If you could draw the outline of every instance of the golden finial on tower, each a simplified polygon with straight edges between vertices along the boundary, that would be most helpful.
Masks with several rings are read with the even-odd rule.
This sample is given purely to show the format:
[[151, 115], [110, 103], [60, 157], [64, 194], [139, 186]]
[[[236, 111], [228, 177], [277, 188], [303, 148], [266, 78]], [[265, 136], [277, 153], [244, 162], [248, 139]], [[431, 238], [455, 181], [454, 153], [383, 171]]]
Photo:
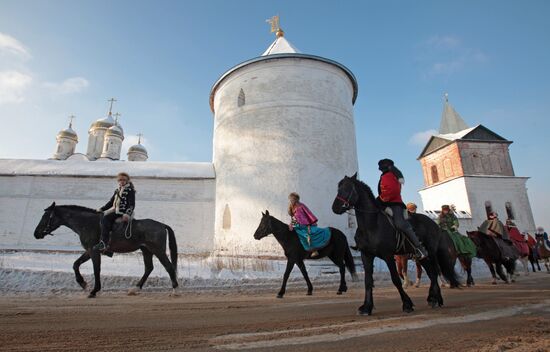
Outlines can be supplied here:
[[141, 133], [139, 133], [137, 134], [138, 138], [138, 144], [141, 144], [141, 137], [144, 135]]
[[284, 32], [280, 26], [279, 21], [279, 16], [277, 15], [265, 21], [271, 25], [271, 31], [272, 33], [275, 32], [277, 38], [282, 37], [284, 36]]

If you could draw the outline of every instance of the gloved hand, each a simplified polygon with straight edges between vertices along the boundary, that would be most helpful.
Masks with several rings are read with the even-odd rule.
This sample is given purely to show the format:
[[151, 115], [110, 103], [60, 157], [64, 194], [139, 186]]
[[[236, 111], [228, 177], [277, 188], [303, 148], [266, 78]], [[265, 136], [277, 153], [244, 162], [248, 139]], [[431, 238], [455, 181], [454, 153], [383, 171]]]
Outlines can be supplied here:
[[98, 213], [103, 213], [103, 210], [100, 208], [98, 208], [94, 210]]
[[123, 214], [122, 219], [124, 222], [128, 222], [130, 218], [129, 215], [125, 214]]

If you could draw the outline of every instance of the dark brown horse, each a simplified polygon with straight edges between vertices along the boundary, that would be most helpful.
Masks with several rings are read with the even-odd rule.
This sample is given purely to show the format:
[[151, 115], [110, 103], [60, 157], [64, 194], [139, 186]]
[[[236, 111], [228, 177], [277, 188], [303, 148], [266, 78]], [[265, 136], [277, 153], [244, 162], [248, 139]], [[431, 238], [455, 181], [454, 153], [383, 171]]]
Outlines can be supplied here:
[[[126, 253], [141, 250], [143, 254], [145, 269], [144, 275], [137, 284], [137, 288], [141, 289], [153, 269], [153, 255], [157, 257], [169, 274], [174, 289], [178, 286], [176, 274], [177, 266], [177, 246], [174, 232], [169, 226], [151, 219], [133, 220], [131, 227], [131, 237], [127, 238], [124, 224], [116, 223], [111, 234], [110, 251], [117, 253]], [[92, 299], [101, 288], [100, 274], [101, 262], [101, 253], [91, 248], [98, 243], [100, 235], [100, 218], [101, 214], [92, 209], [74, 205], [68, 205], [56, 206], [55, 201], [46, 209], [34, 233], [35, 238], [41, 239], [48, 235], [54, 235], [51, 233], [61, 226], [66, 226], [79, 235], [81, 244], [85, 251], [74, 263], [73, 267], [77, 283], [85, 290], [87, 285], [79, 270], [80, 265], [92, 258], [94, 272], [95, 284], [88, 297]], [[170, 252], [171, 261], [166, 254], [167, 238]]]
[[[492, 284], [497, 285], [497, 274], [504, 283], [514, 282], [515, 263], [518, 258], [517, 251], [513, 244], [504, 242], [502, 245], [507, 250], [508, 254], [503, 253], [496, 241], [503, 241], [500, 239], [496, 239], [478, 231], [474, 231], [470, 232], [467, 232], [468, 237], [473, 241], [476, 246], [477, 252], [477, 256], [485, 261], [490, 270], [493, 279]], [[502, 269], [503, 265], [507, 272], [507, 276]]]

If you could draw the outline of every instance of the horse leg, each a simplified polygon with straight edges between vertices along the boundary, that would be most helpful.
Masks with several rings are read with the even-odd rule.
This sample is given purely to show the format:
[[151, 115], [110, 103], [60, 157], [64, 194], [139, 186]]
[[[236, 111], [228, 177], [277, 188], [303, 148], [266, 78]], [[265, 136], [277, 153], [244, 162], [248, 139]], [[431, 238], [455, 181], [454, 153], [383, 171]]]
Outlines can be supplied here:
[[138, 282], [136, 286], [141, 290], [148, 277], [153, 270], [154, 269], [153, 260], [153, 255], [147, 248], [143, 247], [141, 248], [142, 252], [144, 261], [145, 270], [143, 275], [139, 282]]
[[94, 281], [94, 286], [93, 290], [89, 293], [88, 298], [95, 298], [97, 293], [97, 292], [101, 290], [101, 282], [100, 278], [101, 262], [101, 253], [97, 250], [91, 250], [91, 257], [93, 265], [94, 275], [95, 283]]
[[528, 257], [526, 256], [524, 256], [521, 260], [522, 263], [524, 268], [524, 272], [527, 277], [529, 275], [528, 262]]
[[307, 294], [308, 296], [312, 295], [313, 287], [308, 275], [305, 265], [303, 261], [298, 261], [297, 264], [306, 282], [308, 289]]
[[414, 311], [414, 305], [409, 297], [403, 288], [401, 281], [398, 275], [394, 260], [390, 257], [385, 259], [387, 265], [390, 272], [392, 281], [394, 285], [397, 289], [400, 295], [402, 302], [402, 308], [404, 312], [409, 313]]
[[87, 284], [80, 272], [79, 268], [82, 264], [90, 259], [90, 256], [88, 252], [85, 252], [74, 262], [73, 266], [73, 270], [74, 270], [77, 283], [85, 290], [87, 286]]
[[430, 284], [429, 293], [427, 299], [428, 304], [433, 308], [437, 306], [443, 306], [443, 299], [441, 293], [440, 287], [438, 281], [439, 274], [437, 269], [437, 263], [435, 263], [435, 260], [432, 256], [422, 261], [422, 265], [423, 265], [430, 280]]
[[283, 282], [280, 290], [278, 294], [277, 293], [277, 298], [283, 298], [284, 295], [286, 291], [286, 287], [289, 276], [293, 268], [295, 263], [289, 259], [287, 259], [287, 264], [283, 277]]
[[177, 277], [175, 269], [168, 257], [164, 251], [161, 250], [154, 253], [164, 267], [165, 269], [168, 273], [172, 282], [172, 288], [175, 290], [178, 286]]
[[499, 263], [495, 263], [496, 271], [496, 272], [501, 279], [502, 280], [506, 283], [507, 283], [508, 285], [509, 281], [507, 276], [502, 269], [502, 263], [498, 262]]
[[473, 278], [471, 272], [472, 259], [468, 257], [461, 257], [463, 256], [459, 257], [459, 260], [463, 269], [466, 271], [467, 275], [467, 286], [470, 287], [475, 285], [474, 279]]
[[365, 295], [364, 304], [358, 308], [358, 315], [371, 315], [374, 306], [372, 293], [374, 285], [373, 276], [374, 256], [365, 254], [362, 250], [361, 256], [364, 268]]
[[417, 275], [416, 278], [415, 286], [416, 288], [420, 287], [422, 274], [422, 267], [419, 261], [415, 261]]
[[334, 263], [334, 264], [338, 266], [340, 274], [340, 284], [338, 289], [337, 294], [340, 295], [344, 292], [347, 292], [347, 285], [345, 279], [345, 264], [343, 260], [337, 261], [333, 256], [329, 256], [329, 257]]
[[495, 285], [497, 284], [497, 279], [495, 270], [493, 265], [488, 259], [484, 258], [484, 260], [489, 268], [490, 271], [492, 276], [492, 284]]

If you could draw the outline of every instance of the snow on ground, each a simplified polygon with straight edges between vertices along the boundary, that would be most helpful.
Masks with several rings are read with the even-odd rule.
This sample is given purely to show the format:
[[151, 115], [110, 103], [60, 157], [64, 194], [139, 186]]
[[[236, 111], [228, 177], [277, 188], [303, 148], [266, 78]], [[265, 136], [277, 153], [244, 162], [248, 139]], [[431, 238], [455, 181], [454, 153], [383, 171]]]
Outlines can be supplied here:
[[[262, 288], [271, 288], [275, 289], [279, 287], [286, 263], [282, 260], [264, 260], [253, 258], [190, 257], [186, 256], [178, 258], [178, 278], [182, 290], [208, 290], [223, 291], [228, 289], [251, 290]], [[40, 295], [74, 293], [82, 291], [75, 281], [72, 266], [74, 261], [80, 256], [76, 253], [56, 252], [49, 253], [24, 251], [0, 252], [0, 294], [13, 294], [24, 293]], [[104, 291], [125, 290], [134, 286], [144, 272], [143, 260], [141, 254], [117, 254], [112, 258], [102, 257], [102, 284]], [[326, 261], [306, 261], [308, 272], [315, 286], [336, 286], [339, 278], [336, 266]], [[154, 259], [154, 269], [145, 286], [146, 290], [157, 291], [167, 290], [171, 287], [167, 272], [158, 261]], [[385, 265], [380, 259], [375, 260], [375, 279], [377, 283], [389, 284], [390, 278]], [[475, 260], [473, 274], [475, 279], [490, 277], [485, 263]], [[295, 266], [289, 281], [289, 287], [306, 287], [300, 272]], [[93, 283], [93, 274], [92, 263], [89, 261], [81, 266], [81, 273], [89, 284]], [[412, 260], [409, 264], [409, 278], [414, 280], [415, 270]], [[361, 260], [357, 260], [357, 271], [362, 272]], [[457, 273], [461, 276], [465, 275], [457, 265]], [[427, 277], [424, 272], [423, 281], [427, 284]], [[349, 274], [345, 274], [349, 282]]]

